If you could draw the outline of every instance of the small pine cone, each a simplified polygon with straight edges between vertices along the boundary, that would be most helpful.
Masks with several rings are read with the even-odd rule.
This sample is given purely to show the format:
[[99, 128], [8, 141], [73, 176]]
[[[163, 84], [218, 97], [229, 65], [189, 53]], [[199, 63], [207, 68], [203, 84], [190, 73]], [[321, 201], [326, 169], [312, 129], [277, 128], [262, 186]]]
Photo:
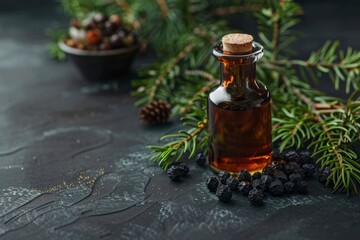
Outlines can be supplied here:
[[167, 103], [161, 100], [154, 100], [148, 104], [143, 107], [140, 112], [140, 119], [143, 123], [148, 124], [159, 124], [168, 122], [170, 115], [170, 104]]

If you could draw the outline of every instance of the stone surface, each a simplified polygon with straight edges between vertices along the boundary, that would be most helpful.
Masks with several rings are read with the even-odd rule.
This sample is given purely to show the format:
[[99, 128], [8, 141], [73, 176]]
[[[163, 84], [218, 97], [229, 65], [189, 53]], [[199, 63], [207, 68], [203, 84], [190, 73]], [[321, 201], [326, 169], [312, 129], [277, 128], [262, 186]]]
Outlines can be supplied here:
[[[156, 143], [162, 134], [174, 131], [178, 126], [176, 122], [160, 127], [144, 127], [138, 120], [138, 109], [133, 106], [134, 100], [130, 95], [130, 79], [134, 74], [123, 78], [115, 91], [111, 84], [87, 85], [69, 62], [56, 62], [48, 58], [44, 44], [48, 41], [44, 35], [44, 29], [55, 19], [64, 22], [63, 18], [55, 12], [55, 2], [42, 1], [43, 6], [35, 6], [15, 4], [22, 1], [9, 1], [0, 14], [0, 127], [0, 239], [200, 239], [266, 239], [357, 239], [360, 234], [360, 202], [359, 195], [348, 198], [344, 195], [335, 195], [315, 181], [310, 182], [309, 195], [295, 195], [281, 198], [267, 197], [263, 207], [252, 207], [244, 196], [235, 193], [232, 202], [227, 204], [219, 202], [214, 194], [207, 191], [205, 180], [214, 174], [209, 170], [190, 163], [190, 176], [179, 183], [171, 182], [164, 172], [149, 161], [149, 153], [144, 146]], [[353, 27], [354, 31], [346, 32], [349, 37], [348, 44], [359, 47], [359, 31]], [[306, 18], [316, 17], [317, 12], [310, 7]], [[308, 29], [308, 33], [323, 25], [318, 22]], [[134, 68], [144, 63], [144, 59], [139, 56]], [[359, 23], [359, 15], [351, 17], [355, 23]], [[335, 28], [340, 27], [341, 20], [333, 22]]]

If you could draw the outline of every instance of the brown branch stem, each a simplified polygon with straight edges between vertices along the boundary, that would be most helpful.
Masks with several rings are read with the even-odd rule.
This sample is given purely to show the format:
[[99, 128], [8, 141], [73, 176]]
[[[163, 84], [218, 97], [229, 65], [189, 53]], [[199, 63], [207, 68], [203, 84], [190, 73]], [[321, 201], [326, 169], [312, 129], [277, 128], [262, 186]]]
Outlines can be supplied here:
[[[331, 68], [339, 67], [340, 68], [350, 70], [354, 69], [354, 66], [344, 67], [343, 63], [342, 62], [332, 63], [331, 64], [327, 63], [323, 63], [319, 62], [320, 63], [314, 63], [307, 61], [295, 59], [291, 60], [275, 60], [267, 61], [267, 65], [268, 64], [275, 66], [282, 66], [291, 65], [304, 66], [313, 68], [319, 66], [330, 69]], [[360, 67], [360, 62], [358, 65], [359, 69]]]
[[162, 18], [166, 18], [168, 16], [169, 12], [168, 4], [167, 4], [166, 0], [156, 0], [156, 1], [159, 6], [161, 13]]
[[186, 70], [185, 75], [200, 76], [208, 79], [209, 81], [209, 82], [196, 92], [186, 105], [181, 108], [180, 112], [183, 114], [187, 113], [190, 109], [192, 105], [195, 100], [200, 94], [204, 93], [210, 89], [217, 81], [210, 73], [199, 70], [190, 70], [192, 71], [187, 71]]
[[192, 133], [187, 137], [183, 139], [179, 142], [172, 146], [170, 147], [173, 149], [177, 149], [182, 146], [185, 142], [187, 142], [191, 140], [202, 132], [207, 128], [207, 119], [204, 119], [200, 125], [199, 123], [198, 129]]
[[[280, 25], [279, 18], [276, 18], [278, 19], [274, 22], [273, 37], [272, 41], [273, 43], [273, 49], [272, 60], [276, 60], [278, 53], [279, 37]], [[276, 13], [277, 15], [279, 14], [277, 13]]]
[[216, 44], [218, 40], [217, 39], [214, 35], [213, 37], [210, 32], [202, 30], [203, 29], [198, 28], [194, 28], [193, 33], [201, 37], [208, 37], [210, 40], [212, 44]]
[[342, 109], [344, 108], [339, 105], [330, 104], [326, 104], [314, 103], [315, 108], [318, 109]]

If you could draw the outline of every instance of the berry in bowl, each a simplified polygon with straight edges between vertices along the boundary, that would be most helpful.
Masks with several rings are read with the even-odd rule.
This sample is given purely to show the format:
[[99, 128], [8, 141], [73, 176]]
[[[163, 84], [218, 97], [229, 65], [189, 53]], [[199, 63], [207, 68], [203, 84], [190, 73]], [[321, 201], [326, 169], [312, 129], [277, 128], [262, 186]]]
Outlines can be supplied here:
[[117, 78], [125, 74], [129, 71], [132, 62], [138, 51], [139, 45], [137, 37], [132, 33], [131, 28], [122, 23], [122, 18], [118, 15], [113, 15], [109, 16], [99, 13], [91, 14], [85, 19], [81, 21], [76, 19], [71, 20], [68, 36], [64, 40], [59, 42], [60, 49], [66, 53], [69, 58], [77, 67], [85, 79], [91, 81], [104, 81]]

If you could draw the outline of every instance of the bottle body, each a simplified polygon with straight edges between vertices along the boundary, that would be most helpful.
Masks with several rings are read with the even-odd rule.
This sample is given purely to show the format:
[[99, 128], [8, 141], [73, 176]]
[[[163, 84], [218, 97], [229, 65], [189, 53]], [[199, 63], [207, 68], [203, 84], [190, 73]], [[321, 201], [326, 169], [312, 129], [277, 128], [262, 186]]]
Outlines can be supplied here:
[[220, 61], [221, 73], [221, 84], [209, 94], [208, 101], [209, 151], [209, 161], [211, 168], [217, 172], [223, 170], [235, 173], [245, 169], [251, 172], [260, 171], [270, 162], [272, 157], [271, 118], [271, 98], [270, 93], [264, 85], [256, 81], [255, 74], [256, 67], [255, 63], [262, 55], [262, 48], [257, 53], [255, 48], [254, 52], [246, 55], [229, 55], [222, 52], [219, 45], [214, 50], [214, 55]]

